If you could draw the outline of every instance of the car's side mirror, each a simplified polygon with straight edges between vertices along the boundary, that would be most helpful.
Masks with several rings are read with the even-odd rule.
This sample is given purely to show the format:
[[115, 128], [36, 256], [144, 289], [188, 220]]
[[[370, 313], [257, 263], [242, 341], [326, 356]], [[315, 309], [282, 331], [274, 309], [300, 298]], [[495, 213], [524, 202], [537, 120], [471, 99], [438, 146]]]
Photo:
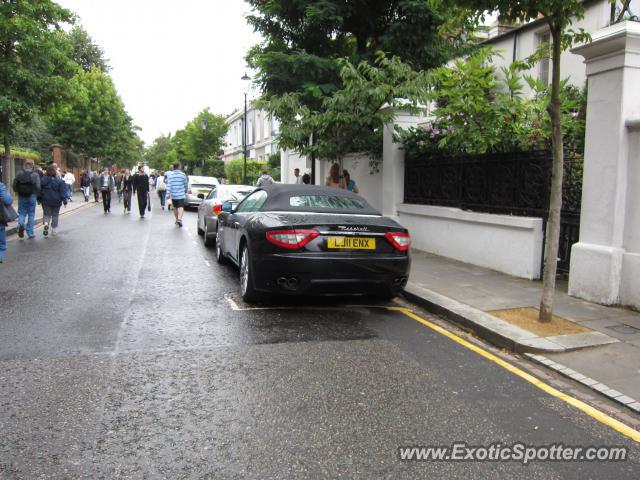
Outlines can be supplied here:
[[204, 200], [205, 197], [204, 194], [201, 193], [197, 195], [198, 198], [202, 200]]
[[222, 205], [222, 211], [225, 212], [229, 212], [229, 213], [233, 212], [233, 206], [231, 202], [224, 202]]

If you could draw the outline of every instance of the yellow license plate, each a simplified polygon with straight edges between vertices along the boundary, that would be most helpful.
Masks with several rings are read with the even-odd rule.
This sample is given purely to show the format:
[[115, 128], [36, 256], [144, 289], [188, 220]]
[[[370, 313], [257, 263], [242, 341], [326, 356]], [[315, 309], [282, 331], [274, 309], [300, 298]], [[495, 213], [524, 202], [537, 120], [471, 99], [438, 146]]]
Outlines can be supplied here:
[[328, 237], [327, 247], [330, 249], [356, 249], [375, 250], [376, 246], [376, 238], [360, 237], [344, 237]]

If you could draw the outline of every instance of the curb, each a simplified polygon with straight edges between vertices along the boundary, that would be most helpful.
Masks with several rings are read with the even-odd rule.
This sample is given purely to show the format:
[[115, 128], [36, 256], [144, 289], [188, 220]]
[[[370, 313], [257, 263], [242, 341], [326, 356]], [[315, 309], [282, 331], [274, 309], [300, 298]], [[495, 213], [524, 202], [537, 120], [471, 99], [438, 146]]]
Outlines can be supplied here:
[[607, 397], [611, 400], [630, 409], [636, 413], [640, 413], [640, 401], [625, 395], [593, 379], [571, 369], [544, 356], [525, 352], [524, 356], [530, 360], [538, 364], [548, 368], [564, 376], [580, 383], [594, 391], [599, 393]]
[[402, 294], [409, 300], [421, 306], [429, 311], [446, 317], [452, 321], [472, 331], [482, 338], [497, 346], [519, 353], [561, 353], [578, 349], [619, 342], [614, 339], [598, 332], [550, 337], [541, 337], [468, 305], [417, 285], [409, 281]]
[[[79, 206], [71, 210], [64, 211], [60, 213], [60, 216], [64, 216], [81, 210], [89, 208], [96, 204], [93, 202], [88, 202], [88, 204]], [[18, 228], [17, 221], [15, 226], [5, 228], [5, 233], [8, 238], [11, 235], [17, 234]], [[40, 226], [43, 222], [43, 217], [35, 218], [34, 227]]]

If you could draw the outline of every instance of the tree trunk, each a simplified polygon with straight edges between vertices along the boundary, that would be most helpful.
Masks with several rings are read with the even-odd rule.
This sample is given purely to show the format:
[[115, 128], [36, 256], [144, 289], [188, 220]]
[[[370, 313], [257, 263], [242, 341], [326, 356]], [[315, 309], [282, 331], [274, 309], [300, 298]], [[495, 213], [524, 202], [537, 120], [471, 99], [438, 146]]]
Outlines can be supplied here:
[[552, 133], [552, 147], [553, 157], [549, 209], [545, 247], [545, 258], [543, 280], [543, 291], [540, 305], [539, 322], [550, 322], [552, 318], [553, 303], [555, 290], [559, 244], [561, 210], [562, 206], [563, 165], [564, 161], [562, 124], [561, 124], [560, 79], [561, 29], [552, 25], [551, 32], [553, 41], [552, 60], [552, 82], [551, 99], [548, 110], [551, 119]]

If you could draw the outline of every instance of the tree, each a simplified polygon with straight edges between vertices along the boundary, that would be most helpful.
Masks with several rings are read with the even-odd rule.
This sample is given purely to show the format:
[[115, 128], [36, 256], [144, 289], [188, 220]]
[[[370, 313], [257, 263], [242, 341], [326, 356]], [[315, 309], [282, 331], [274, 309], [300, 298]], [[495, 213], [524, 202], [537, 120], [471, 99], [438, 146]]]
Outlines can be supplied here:
[[[175, 155], [174, 145], [172, 143], [172, 138], [170, 134], [157, 137], [151, 145], [144, 151], [144, 160], [150, 168], [158, 170], [168, 170]], [[172, 151], [174, 155], [170, 155]]]
[[[440, 29], [447, 24], [448, 19], [445, 11], [436, 7], [435, 1], [425, 0], [356, 0], [347, 2], [340, 0], [247, 0], [254, 10], [247, 20], [265, 39], [264, 43], [253, 48], [248, 55], [249, 64], [257, 69], [257, 82], [266, 100], [279, 102], [282, 96], [294, 94], [296, 102], [314, 112], [320, 112], [328, 105], [326, 101], [343, 88], [342, 59], [348, 59], [351, 64], [358, 66], [363, 62], [373, 64], [379, 51], [398, 57], [416, 69], [426, 69], [441, 64], [458, 52], [461, 41], [441, 34]], [[282, 130], [301, 130], [295, 109], [283, 107], [278, 115]], [[375, 142], [378, 132], [363, 129], [356, 138], [367, 144]], [[308, 149], [311, 131], [298, 136], [299, 149]], [[351, 150], [355, 151], [361, 146], [353, 144]]]
[[73, 21], [72, 13], [49, 0], [5, 0], [0, 3], [0, 133], [3, 137], [5, 148], [3, 168], [5, 182], [9, 182], [10, 144], [13, 130], [17, 122], [26, 121], [39, 111], [47, 110], [56, 100], [64, 95], [69, 72], [74, 66], [68, 56], [70, 46], [61, 30], [62, 25]]
[[47, 117], [52, 132], [60, 143], [77, 153], [99, 158], [110, 163], [124, 160], [129, 161], [128, 155], [134, 155], [138, 161], [141, 154], [141, 144], [132, 122], [124, 107], [111, 78], [95, 68], [88, 72], [81, 70], [69, 81], [69, 89], [72, 94], [69, 99], [56, 105]]
[[[455, 5], [471, 8], [476, 15], [482, 15], [486, 11], [499, 11], [502, 18], [512, 21], [527, 21], [541, 16], [548, 26], [551, 39], [552, 80], [548, 112], [551, 121], [553, 162], [551, 179], [550, 204], [545, 247], [545, 259], [543, 279], [543, 292], [540, 305], [539, 322], [549, 322], [552, 318], [559, 244], [560, 222], [562, 203], [562, 189], [564, 164], [563, 133], [561, 118], [561, 70], [560, 65], [561, 53], [575, 42], [588, 40], [589, 36], [582, 30], [576, 32], [569, 29], [574, 18], [581, 19], [584, 15], [584, 6], [582, 0], [456, 0]], [[533, 63], [543, 55], [549, 55], [544, 46], [529, 60]]]
[[108, 62], [104, 57], [104, 52], [98, 45], [94, 43], [92, 39], [86, 31], [81, 26], [76, 26], [67, 34], [69, 42], [71, 46], [71, 57], [84, 71], [88, 72], [95, 68], [99, 69], [103, 73], [107, 73], [110, 69]]
[[[297, 148], [304, 155], [314, 154], [318, 157], [340, 162], [344, 156], [355, 151], [366, 154], [372, 159], [371, 168], [375, 171], [382, 152], [382, 127], [393, 120], [393, 107], [401, 107], [406, 110], [417, 112], [427, 102], [429, 90], [428, 74], [417, 72], [397, 57], [389, 58], [380, 53], [374, 64], [364, 61], [356, 66], [346, 60], [342, 60], [341, 82], [344, 87], [322, 101], [320, 108], [314, 110], [303, 104], [299, 94], [284, 95], [267, 103], [279, 117], [295, 118], [280, 127], [279, 145], [284, 148]], [[317, 142], [300, 147], [308, 137], [310, 132], [317, 132]]]
[[228, 125], [223, 116], [211, 113], [208, 108], [201, 111], [197, 116], [187, 123], [183, 129], [179, 130], [173, 138], [173, 142], [180, 161], [187, 167], [190, 174], [197, 168], [203, 169], [207, 160], [212, 157], [217, 157], [219, 151], [224, 147], [224, 139], [228, 129]]

